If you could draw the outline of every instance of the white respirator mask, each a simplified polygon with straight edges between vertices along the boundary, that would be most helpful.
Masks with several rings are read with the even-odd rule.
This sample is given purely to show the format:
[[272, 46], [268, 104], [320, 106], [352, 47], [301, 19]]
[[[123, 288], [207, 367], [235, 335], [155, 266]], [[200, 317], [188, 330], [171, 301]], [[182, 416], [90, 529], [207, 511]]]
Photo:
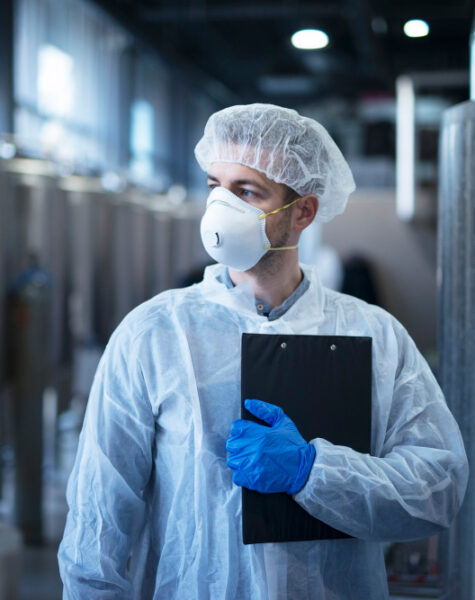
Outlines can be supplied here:
[[283, 206], [267, 213], [244, 201], [224, 187], [215, 187], [209, 194], [206, 211], [202, 218], [200, 230], [202, 242], [207, 253], [216, 261], [238, 271], [246, 271], [255, 266], [268, 250], [288, 250], [297, 248], [298, 246], [272, 247], [265, 231], [265, 218], [287, 208], [302, 198], [298, 198]]

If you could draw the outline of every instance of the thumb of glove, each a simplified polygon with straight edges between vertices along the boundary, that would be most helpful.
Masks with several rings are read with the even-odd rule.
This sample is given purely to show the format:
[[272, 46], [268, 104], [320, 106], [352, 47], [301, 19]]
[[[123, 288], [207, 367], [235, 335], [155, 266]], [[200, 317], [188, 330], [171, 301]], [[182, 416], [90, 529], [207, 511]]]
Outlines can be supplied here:
[[266, 422], [268, 425], [273, 426], [282, 420], [284, 413], [280, 407], [257, 399], [246, 399], [244, 403], [245, 408], [252, 414], [258, 418]]

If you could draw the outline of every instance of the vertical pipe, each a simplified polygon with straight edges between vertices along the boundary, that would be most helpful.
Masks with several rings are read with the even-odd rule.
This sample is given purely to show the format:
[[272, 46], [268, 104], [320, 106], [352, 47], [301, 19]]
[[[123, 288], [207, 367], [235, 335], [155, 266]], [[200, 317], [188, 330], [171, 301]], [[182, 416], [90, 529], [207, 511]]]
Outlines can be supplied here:
[[[439, 186], [439, 214], [438, 251], [440, 382], [449, 406], [460, 426], [469, 462], [473, 468], [475, 464], [475, 231], [475, 102], [466, 102], [446, 110], [443, 116], [440, 141]], [[475, 595], [475, 481], [472, 475], [462, 508], [449, 533], [445, 535], [445, 555], [443, 559], [447, 593], [444, 597], [453, 600], [473, 600]]]
[[414, 216], [415, 208], [415, 104], [414, 85], [412, 79], [407, 76], [399, 76], [396, 82], [397, 111], [396, 116], [396, 207], [399, 218], [403, 220], [409, 220]]
[[13, 284], [9, 302], [12, 375], [12, 395], [14, 410], [15, 464], [15, 519], [22, 532], [27, 543], [42, 543], [42, 487], [43, 419], [42, 400], [49, 367], [45, 344], [50, 332], [49, 314], [50, 316], [51, 279], [47, 273], [37, 268], [32, 268], [20, 274]]
[[0, 88], [0, 133], [13, 133], [13, 98], [14, 94], [13, 89], [13, 55], [14, 33], [14, 0], [2, 0], [0, 3], [0, 79], [1, 83]]
[[472, 23], [471, 33], [470, 40], [470, 99], [475, 101], [475, 10], [474, 13]]

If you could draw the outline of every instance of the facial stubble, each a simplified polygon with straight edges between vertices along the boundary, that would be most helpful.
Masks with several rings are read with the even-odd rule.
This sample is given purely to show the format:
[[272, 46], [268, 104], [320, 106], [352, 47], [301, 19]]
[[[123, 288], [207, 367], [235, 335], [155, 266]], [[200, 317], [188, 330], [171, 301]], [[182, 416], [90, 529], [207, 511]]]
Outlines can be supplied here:
[[[287, 250], [269, 250], [249, 272], [262, 277], [270, 277], [274, 276], [281, 270], [284, 259], [284, 254]], [[291, 213], [293, 206], [283, 211], [278, 215], [267, 217], [274, 218], [280, 217], [280, 221], [277, 227], [272, 233], [272, 238], [268, 235], [271, 246], [277, 248], [289, 245], [289, 241], [291, 230]]]

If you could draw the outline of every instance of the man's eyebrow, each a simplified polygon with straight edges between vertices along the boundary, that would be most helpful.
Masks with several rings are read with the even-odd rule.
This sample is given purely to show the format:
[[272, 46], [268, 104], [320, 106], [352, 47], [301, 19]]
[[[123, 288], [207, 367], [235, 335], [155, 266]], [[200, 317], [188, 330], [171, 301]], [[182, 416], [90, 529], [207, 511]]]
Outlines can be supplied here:
[[[239, 185], [251, 185], [256, 187], [262, 190], [263, 191], [268, 191], [268, 189], [264, 186], [253, 180], [249, 179], [240, 179], [238, 180], [234, 180], [233, 183]], [[220, 181], [214, 176], [208, 173], [207, 178], [208, 179], [219, 182], [217, 181]]]
[[233, 183], [235, 183], [238, 185], [251, 185], [259, 188], [264, 191], [267, 191], [267, 188], [256, 181], [248, 179], [239, 179], [241, 180], [237, 180]]

